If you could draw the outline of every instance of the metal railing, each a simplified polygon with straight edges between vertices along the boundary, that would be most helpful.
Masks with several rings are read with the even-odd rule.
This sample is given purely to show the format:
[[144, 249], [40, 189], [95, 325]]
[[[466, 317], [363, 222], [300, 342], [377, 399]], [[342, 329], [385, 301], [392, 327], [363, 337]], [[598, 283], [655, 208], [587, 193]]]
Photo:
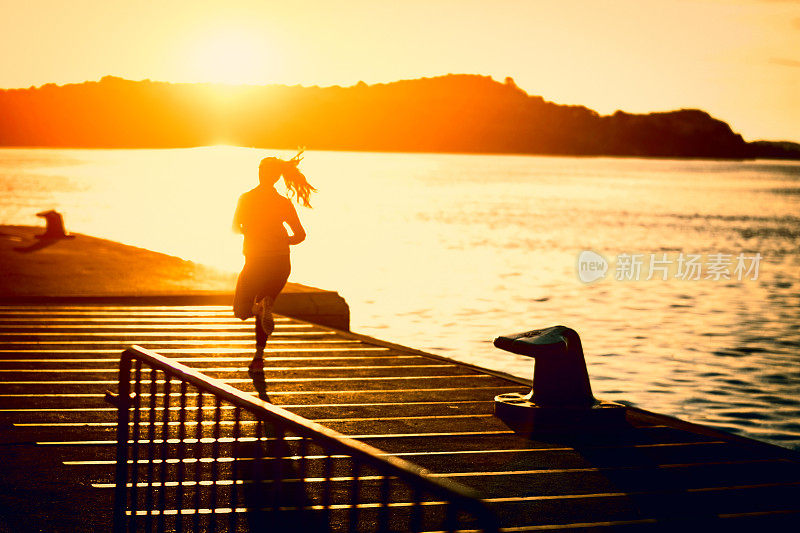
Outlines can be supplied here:
[[444, 479], [431, 479], [425, 470], [243, 392], [156, 353], [134, 346], [123, 352], [120, 362], [118, 395], [108, 393], [108, 399], [118, 407], [114, 531], [253, 531], [257, 530], [360, 531], [497, 531], [496, 519], [471, 490]]

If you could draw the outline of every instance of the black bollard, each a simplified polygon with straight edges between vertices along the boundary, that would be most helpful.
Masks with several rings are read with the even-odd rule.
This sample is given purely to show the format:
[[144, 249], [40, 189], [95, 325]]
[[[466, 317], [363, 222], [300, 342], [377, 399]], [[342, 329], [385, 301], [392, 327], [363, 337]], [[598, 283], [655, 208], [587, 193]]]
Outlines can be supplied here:
[[540, 432], [572, 432], [587, 429], [598, 429], [618, 427], [624, 423], [625, 409], [621, 404], [598, 400], [593, 396], [579, 335], [573, 330], [564, 326], [554, 326], [548, 328], [503, 336], [495, 338], [494, 346], [513, 353], [535, 358], [532, 389], [529, 394], [507, 393], [495, 397], [495, 413], [516, 431], [525, 433]]
[[62, 215], [54, 210], [48, 210], [36, 214], [36, 216], [44, 218], [46, 222], [45, 234], [36, 235], [36, 238], [43, 239], [58, 239], [69, 238], [73, 237], [66, 233], [63, 221]]

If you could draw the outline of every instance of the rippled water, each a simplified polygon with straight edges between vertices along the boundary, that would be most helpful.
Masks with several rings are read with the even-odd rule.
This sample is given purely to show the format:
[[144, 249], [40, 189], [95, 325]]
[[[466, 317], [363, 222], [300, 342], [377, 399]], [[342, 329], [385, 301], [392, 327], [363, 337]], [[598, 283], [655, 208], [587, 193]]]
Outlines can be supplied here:
[[[310, 238], [294, 251], [292, 280], [339, 291], [351, 305], [353, 330], [525, 377], [532, 375], [532, 361], [493, 349], [490, 341], [497, 335], [557, 324], [569, 325], [581, 334], [595, 394], [799, 449], [800, 445], [800, 163], [624, 159], [309, 152], [302, 166], [319, 191], [313, 210], [300, 210]], [[69, 229], [158, 250], [227, 269], [241, 267], [240, 240], [228, 228], [237, 195], [255, 184], [258, 159], [271, 152], [242, 148], [216, 147], [180, 150], [0, 150], [1, 223], [34, 224], [36, 211], [54, 206], [64, 212]], [[643, 253], [645, 276], [650, 253], [683, 254], [761, 254], [758, 279], [615, 281], [617, 255]], [[580, 282], [575, 265], [582, 249], [599, 253], [612, 263], [607, 278], [588, 285]]]

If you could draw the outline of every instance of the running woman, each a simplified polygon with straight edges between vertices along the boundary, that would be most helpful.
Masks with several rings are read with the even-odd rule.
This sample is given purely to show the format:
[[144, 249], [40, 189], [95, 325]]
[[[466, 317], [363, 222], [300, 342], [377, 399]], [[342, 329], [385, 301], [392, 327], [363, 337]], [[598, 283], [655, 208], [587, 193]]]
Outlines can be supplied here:
[[[256, 316], [256, 350], [254, 358], [249, 367], [249, 372], [263, 371], [263, 353], [268, 339], [275, 327], [271, 310], [278, 295], [285, 285], [290, 273], [290, 245], [300, 244], [305, 239], [306, 234], [291, 200], [278, 192], [273, 186], [282, 176], [289, 195], [300, 205], [310, 207], [309, 196], [315, 189], [298, 169], [302, 151], [289, 160], [270, 157], [261, 160], [259, 167], [259, 185], [239, 198], [233, 222], [234, 231], [244, 235], [243, 250], [245, 264], [238, 278], [233, 307], [234, 315], [241, 320]], [[284, 222], [293, 233], [288, 234]]]

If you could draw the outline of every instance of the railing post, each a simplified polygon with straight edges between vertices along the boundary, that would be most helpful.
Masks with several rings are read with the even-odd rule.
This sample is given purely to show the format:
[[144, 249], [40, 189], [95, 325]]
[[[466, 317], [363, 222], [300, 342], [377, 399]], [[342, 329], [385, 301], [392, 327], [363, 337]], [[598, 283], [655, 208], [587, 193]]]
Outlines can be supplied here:
[[118, 414], [117, 429], [117, 439], [115, 485], [113, 520], [113, 529], [115, 533], [123, 533], [126, 528], [125, 522], [127, 506], [127, 486], [128, 470], [127, 466], [128, 454], [129, 424], [131, 358], [127, 351], [122, 354], [120, 359], [118, 392], [118, 396], [114, 398], [107, 395], [110, 402], [116, 405]]

